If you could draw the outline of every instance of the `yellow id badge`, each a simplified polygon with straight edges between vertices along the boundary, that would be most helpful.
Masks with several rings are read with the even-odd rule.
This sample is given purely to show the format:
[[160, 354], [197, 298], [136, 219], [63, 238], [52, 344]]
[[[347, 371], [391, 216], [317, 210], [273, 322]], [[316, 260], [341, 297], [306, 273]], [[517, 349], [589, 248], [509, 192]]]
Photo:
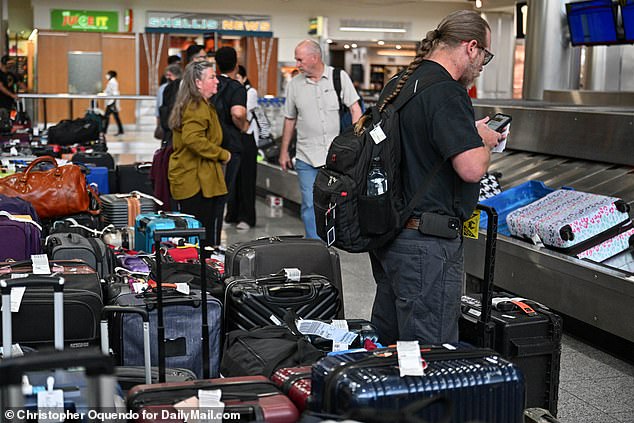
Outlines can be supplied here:
[[481, 211], [479, 210], [474, 210], [472, 216], [464, 222], [463, 227], [463, 237], [466, 238], [478, 239], [480, 219], [480, 215]]

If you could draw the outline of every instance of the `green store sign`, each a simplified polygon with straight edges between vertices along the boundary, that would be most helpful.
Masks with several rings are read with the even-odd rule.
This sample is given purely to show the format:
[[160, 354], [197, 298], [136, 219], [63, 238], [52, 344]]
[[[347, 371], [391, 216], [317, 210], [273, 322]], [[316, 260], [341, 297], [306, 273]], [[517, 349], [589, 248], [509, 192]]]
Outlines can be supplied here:
[[110, 11], [63, 10], [54, 8], [51, 12], [51, 29], [69, 31], [115, 32], [119, 32], [119, 13]]

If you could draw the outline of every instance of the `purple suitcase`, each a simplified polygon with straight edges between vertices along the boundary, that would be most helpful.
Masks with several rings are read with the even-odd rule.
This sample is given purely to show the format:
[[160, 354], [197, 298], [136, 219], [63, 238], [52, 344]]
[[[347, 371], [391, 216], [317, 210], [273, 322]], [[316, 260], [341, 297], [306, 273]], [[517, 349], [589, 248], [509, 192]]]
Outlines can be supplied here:
[[618, 234], [621, 227], [629, 218], [629, 206], [623, 200], [613, 197], [562, 189], [553, 192], [537, 200], [508, 214], [507, 223], [511, 235], [533, 240], [541, 240], [544, 245], [558, 249], [566, 253], [570, 253], [571, 249], [578, 249], [581, 243], [588, 242], [586, 249], [602, 241], [598, 237], [603, 236], [607, 239]]
[[37, 222], [13, 215], [5, 211], [0, 211], [0, 239], [8, 242], [0, 242], [0, 261], [12, 260], [19, 261], [30, 259], [31, 255], [42, 253], [41, 238], [41, 227]]
[[29, 202], [18, 197], [11, 197], [0, 193], [0, 210], [8, 212], [15, 215], [30, 215], [33, 219], [35, 221], [39, 223], [40, 221], [34, 208]]

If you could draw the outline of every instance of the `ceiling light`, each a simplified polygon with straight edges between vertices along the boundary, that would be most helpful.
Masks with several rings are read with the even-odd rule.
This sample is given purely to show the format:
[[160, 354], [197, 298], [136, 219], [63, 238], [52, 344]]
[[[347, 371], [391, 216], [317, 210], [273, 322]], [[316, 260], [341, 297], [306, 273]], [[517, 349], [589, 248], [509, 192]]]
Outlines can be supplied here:
[[416, 56], [416, 52], [412, 50], [397, 50], [393, 49], [395, 50], [379, 50], [377, 51], [377, 55], [382, 56], [403, 56], [412, 57]]
[[352, 48], [356, 48], [359, 46], [355, 43], [354, 43], [352, 44], [351, 45]]
[[398, 44], [394, 46], [396, 47], [395, 48], [398, 50], [399, 50], [403, 47], [402, 46]]
[[386, 43], [382, 40], [379, 40], [377, 43], [378, 45], [382, 46]]
[[346, 44], [344, 44], [344, 49], [349, 49], [350, 47], [350, 45]]
[[357, 32], [374, 32], [395, 33], [405, 33], [407, 29], [399, 28], [391, 28], [369, 27], [340, 27], [339, 29], [340, 31]]
[[333, 42], [333, 40], [332, 39], [328, 39], [325, 41], [329, 44], [332, 44]]

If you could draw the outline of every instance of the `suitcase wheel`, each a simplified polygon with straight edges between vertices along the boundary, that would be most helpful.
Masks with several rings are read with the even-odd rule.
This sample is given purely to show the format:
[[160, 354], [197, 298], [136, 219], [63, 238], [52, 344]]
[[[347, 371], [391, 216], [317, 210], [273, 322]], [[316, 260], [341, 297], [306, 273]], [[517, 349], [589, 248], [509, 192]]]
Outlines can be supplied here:
[[629, 212], [630, 209], [629, 204], [622, 200], [619, 200], [615, 202], [616, 209], [620, 212], [623, 213]]
[[574, 234], [570, 225], [565, 225], [565, 226], [561, 228], [559, 232], [560, 234], [561, 239], [565, 241], [570, 241], [574, 240]]

